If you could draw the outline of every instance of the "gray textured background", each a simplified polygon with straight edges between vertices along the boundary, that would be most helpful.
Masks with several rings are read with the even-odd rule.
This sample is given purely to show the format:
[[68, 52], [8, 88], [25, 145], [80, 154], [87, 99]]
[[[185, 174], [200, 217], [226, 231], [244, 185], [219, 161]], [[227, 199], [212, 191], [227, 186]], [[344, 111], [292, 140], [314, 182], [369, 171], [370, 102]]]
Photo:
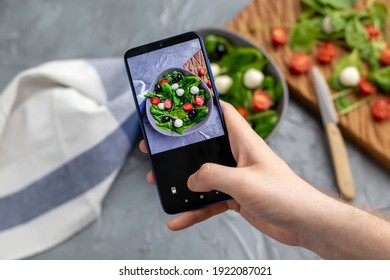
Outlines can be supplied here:
[[[188, 1], [178, 0], [155, 1], [147, 0], [120, 1], [98, 0], [38, 1], [0, 0], [0, 87], [4, 88], [8, 81], [21, 70], [53, 59], [118, 57], [131, 47], [181, 32], [208, 26], [221, 27], [249, 2], [232, 0], [192, 0]], [[172, 233], [164, 226], [170, 217], [162, 212], [155, 189], [145, 183], [144, 178], [149, 168], [147, 158], [135, 149], [132, 153], [104, 202], [102, 217], [90, 227], [56, 248], [34, 257], [34, 259], [249, 259], [310, 259], [318, 257], [304, 249], [282, 245], [255, 231], [244, 221], [232, 212], [220, 216], [181, 232]], [[320, 189], [333, 192], [335, 183], [323, 129], [318, 117], [307, 111], [293, 99], [290, 103], [287, 115], [279, 131], [270, 143], [274, 150], [291, 165], [295, 171]], [[390, 212], [390, 173], [347, 141], [357, 192], [356, 204], [363, 205]]]

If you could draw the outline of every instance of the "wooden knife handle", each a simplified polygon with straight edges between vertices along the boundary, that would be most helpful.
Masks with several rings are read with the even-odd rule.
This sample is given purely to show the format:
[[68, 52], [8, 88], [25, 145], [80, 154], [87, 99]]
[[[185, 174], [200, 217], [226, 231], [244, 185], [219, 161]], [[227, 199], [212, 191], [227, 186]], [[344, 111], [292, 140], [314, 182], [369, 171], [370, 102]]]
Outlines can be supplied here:
[[349, 200], [353, 200], [355, 196], [355, 189], [353, 179], [346, 148], [343, 138], [337, 125], [333, 123], [326, 123], [326, 130], [331, 153], [332, 155], [333, 164], [336, 175], [338, 187], [340, 193], [344, 199]]

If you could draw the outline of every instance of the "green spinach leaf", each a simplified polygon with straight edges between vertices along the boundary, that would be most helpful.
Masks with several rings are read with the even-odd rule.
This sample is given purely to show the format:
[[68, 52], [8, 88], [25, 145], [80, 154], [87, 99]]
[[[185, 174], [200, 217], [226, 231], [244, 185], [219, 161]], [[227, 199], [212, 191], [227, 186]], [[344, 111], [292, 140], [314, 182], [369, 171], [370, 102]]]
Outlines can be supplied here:
[[317, 36], [320, 31], [315, 26], [311, 20], [303, 20], [295, 25], [291, 31], [289, 39], [289, 44], [293, 51], [300, 51], [309, 52], [313, 49], [317, 42]]
[[384, 67], [376, 71], [374, 71], [368, 74], [368, 79], [377, 85], [383, 90], [386, 92], [390, 92], [390, 66], [386, 66], [388, 67]]

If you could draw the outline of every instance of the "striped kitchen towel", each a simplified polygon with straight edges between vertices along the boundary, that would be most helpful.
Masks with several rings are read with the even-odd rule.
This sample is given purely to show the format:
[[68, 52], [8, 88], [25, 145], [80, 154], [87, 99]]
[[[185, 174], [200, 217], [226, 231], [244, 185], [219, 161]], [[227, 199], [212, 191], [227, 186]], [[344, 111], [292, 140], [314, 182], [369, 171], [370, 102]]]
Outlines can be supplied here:
[[81, 230], [99, 217], [102, 201], [125, 160], [131, 147], [137, 142], [139, 134], [138, 123], [123, 61], [119, 59], [105, 59], [101, 60], [80, 60], [58, 61], [46, 63], [18, 74], [0, 95], [0, 259], [18, 259], [34, 255], [58, 244]]

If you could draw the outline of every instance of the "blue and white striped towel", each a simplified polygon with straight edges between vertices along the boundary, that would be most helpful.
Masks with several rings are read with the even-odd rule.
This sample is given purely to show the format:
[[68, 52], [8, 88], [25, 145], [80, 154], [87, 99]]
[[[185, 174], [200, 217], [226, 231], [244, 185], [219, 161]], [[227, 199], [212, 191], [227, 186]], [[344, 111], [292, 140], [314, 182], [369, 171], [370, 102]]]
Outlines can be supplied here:
[[0, 259], [11, 259], [24, 258], [43, 251], [60, 243], [87, 226], [99, 216], [101, 209], [101, 203], [135, 142], [139, 134], [134, 104], [130, 91], [123, 61], [119, 59], [58, 61], [50, 62], [22, 72], [12, 81], [0, 95]]

